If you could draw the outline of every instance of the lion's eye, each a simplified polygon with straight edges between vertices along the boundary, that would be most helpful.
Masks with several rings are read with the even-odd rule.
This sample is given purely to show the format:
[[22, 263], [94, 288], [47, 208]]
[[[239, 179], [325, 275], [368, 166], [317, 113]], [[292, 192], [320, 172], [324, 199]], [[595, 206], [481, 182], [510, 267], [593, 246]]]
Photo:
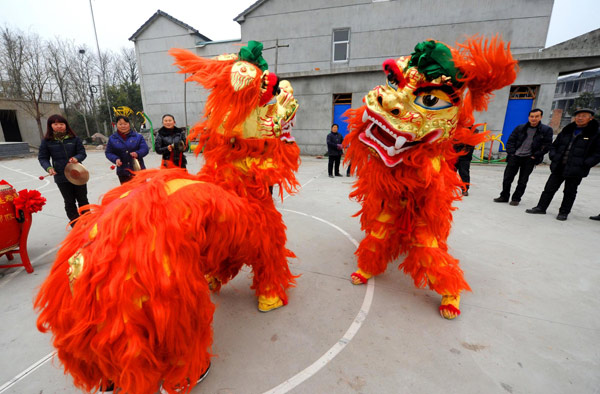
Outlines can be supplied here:
[[423, 108], [430, 110], [438, 110], [447, 108], [453, 106], [450, 102], [443, 100], [438, 97], [434, 95], [429, 95], [425, 95], [419, 96], [415, 99], [415, 103]]

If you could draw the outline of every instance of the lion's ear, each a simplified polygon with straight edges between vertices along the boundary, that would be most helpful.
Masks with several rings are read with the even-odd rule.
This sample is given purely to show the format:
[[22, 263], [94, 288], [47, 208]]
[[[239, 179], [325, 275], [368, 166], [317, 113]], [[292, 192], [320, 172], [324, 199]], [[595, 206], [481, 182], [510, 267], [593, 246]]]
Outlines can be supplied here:
[[510, 51], [510, 43], [505, 44], [497, 35], [489, 40], [479, 36], [472, 37], [463, 43], [457, 45], [457, 49], [452, 49], [453, 60], [455, 65], [460, 71], [462, 76], [459, 80], [467, 86], [471, 94], [471, 100], [474, 110], [479, 111], [486, 110], [493, 91], [511, 84], [515, 81], [518, 70], [518, 66]]
[[180, 67], [179, 73], [191, 74], [185, 81], [194, 81], [200, 84], [206, 89], [210, 89], [215, 86], [217, 78], [226, 70], [230, 69], [232, 64], [236, 61], [237, 56], [230, 57], [217, 60], [200, 57], [190, 51], [176, 48], [171, 48], [168, 53], [176, 59], [174, 64]]

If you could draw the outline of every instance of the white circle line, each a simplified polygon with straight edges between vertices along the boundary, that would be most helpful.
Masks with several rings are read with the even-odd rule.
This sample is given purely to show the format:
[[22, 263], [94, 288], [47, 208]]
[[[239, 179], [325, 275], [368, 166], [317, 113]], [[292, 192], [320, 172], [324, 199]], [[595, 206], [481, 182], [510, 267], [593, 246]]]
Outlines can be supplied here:
[[[277, 386], [263, 393], [264, 394], [281, 394], [286, 393], [314, 375], [337, 356], [353, 338], [360, 329], [368, 314], [373, 300], [375, 281], [374, 277], [369, 280], [361, 308], [343, 337], [338, 340], [333, 346], [318, 359], [306, 368]], [[346, 236], [357, 248], [359, 243], [348, 233], [336, 225], [321, 218], [309, 214], [287, 209], [281, 209], [284, 211], [290, 212], [309, 217], [326, 224], [336, 229]]]
[[[2, 167], [17, 173], [36, 179], [40, 178], [39, 177], [28, 173], [19, 169], [15, 169], [2, 165], [0, 165]], [[44, 177], [43, 181], [46, 182], [41, 187], [37, 188], [36, 189], [36, 190], [40, 190], [44, 188], [50, 184], [50, 182], [46, 179]]]
[[[0, 394], [4, 392], [31, 373], [40, 367], [53, 357], [56, 352], [56, 350], [45, 356], [6, 383], [0, 387]], [[21, 267], [12, 273], [6, 279], [0, 282], [0, 288], [4, 286], [11, 280], [24, 270], [24, 267]], [[32, 265], [41, 259], [54, 252], [59, 248], [56, 246], [31, 261]]]

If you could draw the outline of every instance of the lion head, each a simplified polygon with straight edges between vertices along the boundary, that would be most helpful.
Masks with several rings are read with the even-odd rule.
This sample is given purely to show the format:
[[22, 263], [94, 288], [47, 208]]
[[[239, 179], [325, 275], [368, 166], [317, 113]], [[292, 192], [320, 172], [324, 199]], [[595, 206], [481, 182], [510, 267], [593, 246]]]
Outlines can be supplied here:
[[516, 63], [508, 51], [504, 51], [504, 43], [494, 38], [490, 42], [476, 38], [453, 50], [443, 43], [431, 40], [417, 44], [412, 55], [384, 61], [383, 68], [387, 76], [386, 84], [375, 87], [365, 96], [363, 109], [349, 111], [350, 118], [355, 117], [360, 113], [360, 119], [351, 120], [350, 126], [357, 134], [360, 142], [373, 150], [386, 166], [393, 167], [404, 161], [407, 156], [424, 147], [457, 138], [457, 130], [473, 124], [472, 109], [485, 109], [491, 92], [513, 82], [516, 77]]

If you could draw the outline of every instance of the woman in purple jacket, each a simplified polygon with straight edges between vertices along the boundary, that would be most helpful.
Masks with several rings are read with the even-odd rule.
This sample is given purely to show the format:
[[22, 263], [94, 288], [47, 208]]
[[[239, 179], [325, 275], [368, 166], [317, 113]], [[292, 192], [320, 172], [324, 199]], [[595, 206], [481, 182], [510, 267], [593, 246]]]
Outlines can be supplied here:
[[130, 121], [126, 116], [117, 116], [116, 120], [117, 132], [112, 134], [109, 138], [105, 152], [106, 157], [117, 166], [117, 175], [121, 184], [130, 180], [134, 175], [133, 159], [138, 159], [141, 169], [145, 169], [143, 157], [147, 155], [149, 151], [148, 145], [142, 135], [136, 132], [131, 130]]

